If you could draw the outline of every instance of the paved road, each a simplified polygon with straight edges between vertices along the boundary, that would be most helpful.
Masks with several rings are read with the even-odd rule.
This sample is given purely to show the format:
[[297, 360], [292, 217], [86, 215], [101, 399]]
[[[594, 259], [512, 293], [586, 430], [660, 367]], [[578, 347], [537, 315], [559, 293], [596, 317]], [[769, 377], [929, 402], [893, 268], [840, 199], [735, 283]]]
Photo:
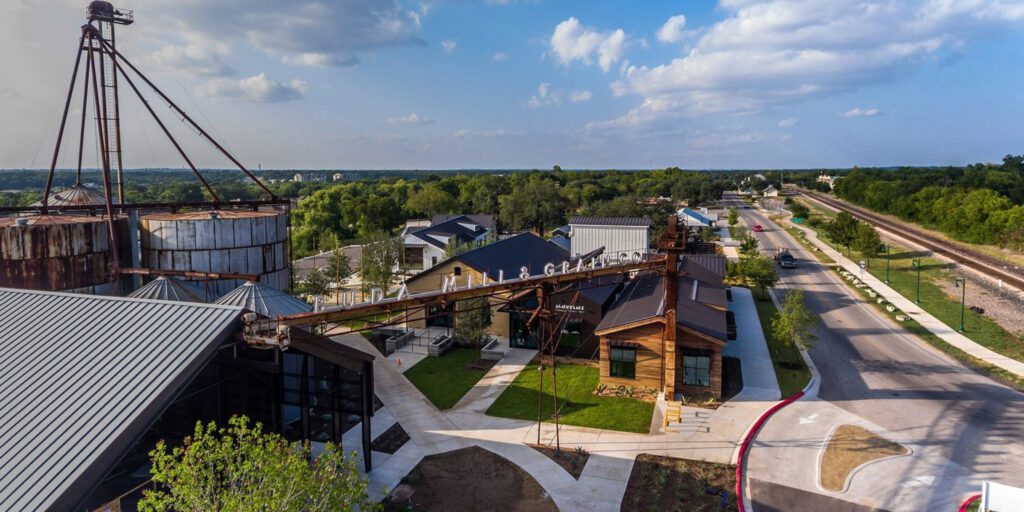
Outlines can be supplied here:
[[[803, 492], [809, 491], [865, 506], [891, 510], [951, 510], [951, 504], [964, 494], [979, 490], [983, 478], [1024, 487], [1024, 395], [974, 373], [901, 330], [898, 326], [849, 293], [828, 270], [812, 262], [799, 245], [757, 210], [741, 210], [743, 223], [763, 225], [767, 231], [757, 234], [763, 250], [773, 252], [780, 247], [789, 248], [799, 261], [798, 269], [781, 271], [780, 288], [803, 288], [809, 307], [821, 317], [820, 337], [810, 354], [822, 377], [817, 400], [803, 400], [777, 414], [760, 433], [747, 464], [755, 510], [820, 510], [820, 503], [811, 504]], [[854, 473], [845, 493], [830, 493], [818, 487], [818, 456], [832, 429], [841, 424], [859, 424], [911, 448], [913, 455], [877, 461]]]

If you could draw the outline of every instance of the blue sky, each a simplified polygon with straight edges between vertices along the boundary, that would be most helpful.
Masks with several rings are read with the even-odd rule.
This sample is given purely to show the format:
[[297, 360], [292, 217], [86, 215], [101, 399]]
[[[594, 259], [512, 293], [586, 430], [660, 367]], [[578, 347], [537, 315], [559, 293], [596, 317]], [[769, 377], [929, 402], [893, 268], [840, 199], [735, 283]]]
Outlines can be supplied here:
[[[516, 0], [490, 1], [304, 0], [284, 3], [265, 0], [126, 0], [116, 5], [136, 10], [136, 24], [119, 33], [119, 47], [175, 99], [215, 133], [245, 164], [267, 168], [547, 168], [556, 163], [568, 168], [739, 168], [957, 164], [998, 160], [1006, 153], [1022, 153], [1024, 3], [1011, 0], [844, 1], [840, 0], [740, 0], [660, 2]], [[0, 125], [0, 168], [47, 166], [85, 2], [16, 0], [12, 15], [0, 19], [0, 44], [19, 51], [0, 57], [4, 77], [0, 82], [0, 110], [19, 122]], [[124, 98], [125, 163], [132, 167], [183, 165], [132, 98]], [[227, 166], [162, 108], [157, 108], [204, 167]], [[66, 141], [65, 156], [77, 149]]]

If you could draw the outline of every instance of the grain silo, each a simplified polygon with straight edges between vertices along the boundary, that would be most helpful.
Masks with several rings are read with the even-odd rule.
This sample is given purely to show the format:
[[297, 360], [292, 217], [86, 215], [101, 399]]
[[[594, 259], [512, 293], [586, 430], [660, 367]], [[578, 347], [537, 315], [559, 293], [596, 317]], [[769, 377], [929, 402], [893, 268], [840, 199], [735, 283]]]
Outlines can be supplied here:
[[[160, 213], [143, 216], [140, 221], [140, 233], [143, 267], [155, 269], [258, 275], [261, 283], [279, 289], [288, 289], [290, 274], [287, 246], [287, 213], [275, 211], [198, 211], [186, 213]], [[223, 295], [243, 284], [244, 280], [225, 279], [209, 281], [209, 292], [215, 296]]]
[[[118, 288], [109, 278], [112, 266], [109, 237], [109, 222], [103, 217], [63, 215], [55, 216], [0, 217], [0, 287], [5, 287], [101, 294], [116, 294], [122, 291]], [[115, 223], [120, 248], [119, 257], [121, 261], [130, 261], [128, 227], [128, 219], [118, 218]]]

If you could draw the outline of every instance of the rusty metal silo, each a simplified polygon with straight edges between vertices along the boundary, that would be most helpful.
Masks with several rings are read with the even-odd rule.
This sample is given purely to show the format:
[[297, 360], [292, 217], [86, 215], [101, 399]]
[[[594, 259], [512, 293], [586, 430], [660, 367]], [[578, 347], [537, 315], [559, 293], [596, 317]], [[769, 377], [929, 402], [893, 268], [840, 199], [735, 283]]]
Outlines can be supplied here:
[[[109, 278], [112, 267], [107, 219], [101, 217], [63, 215], [53, 216], [0, 217], [0, 287], [5, 287], [101, 294], [118, 294], [121, 281], [112, 284]], [[130, 260], [127, 218], [118, 218], [115, 223], [122, 261]]]
[[[260, 275], [260, 283], [279, 289], [288, 289], [290, 270], [287, 247], [287, 213], [274, 211], [202, 211], [186, 213], [162, 213], [143, 216], [140, 221], [140, 235], [142, 251], [142, 266], [155, 269]], [[242, 285], [245, 281], [228, 279], [209, 282], [209, 291], [215, 296], [220, 296]]]

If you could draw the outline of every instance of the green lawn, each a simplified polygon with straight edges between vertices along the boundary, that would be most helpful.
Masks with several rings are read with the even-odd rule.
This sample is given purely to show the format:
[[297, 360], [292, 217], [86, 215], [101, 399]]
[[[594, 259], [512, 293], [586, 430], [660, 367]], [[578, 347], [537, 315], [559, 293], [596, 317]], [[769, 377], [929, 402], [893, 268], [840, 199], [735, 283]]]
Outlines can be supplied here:
[[[603, 429], [642, 433], [649, 432], [655, 404], [627, 398], [603, 397], [593, 395], [599, 381], [599, 369], [595, 366], [572, 364], [559, 364], [557, 368], [558, 374], [558, 397], [561, 411], [560, 422], [564, 424]], [[539, 371], [536, 360], [525, 368], [487, 411], [488, 415], [510, 418], [537, 421]], [[553, 403], [551, 370], [544, 371], [544, 394], [541, 402], [543, 419], [550, 422]]]
[[486, 374], [486, 370], [466, 370], [465, 365], [478, 359], [480, 351], [473, 349], [456, 347], [450, 350], [440, 357], [427, 357], [408, 370], [403, 374], [439, 409], [444, 410], [452, 407]]
[[762, 300], [755, 294], [754, 300], [760, 321], [767, 343], [778, 382], [783, 398], [791, 396], [802, 390], [810, 382], [811, 374], [795, 345], [783, 343], [773, 335], [771, 326], [772, 320], [778, 316], [778, 310], [775, 305], [770, 299]]

